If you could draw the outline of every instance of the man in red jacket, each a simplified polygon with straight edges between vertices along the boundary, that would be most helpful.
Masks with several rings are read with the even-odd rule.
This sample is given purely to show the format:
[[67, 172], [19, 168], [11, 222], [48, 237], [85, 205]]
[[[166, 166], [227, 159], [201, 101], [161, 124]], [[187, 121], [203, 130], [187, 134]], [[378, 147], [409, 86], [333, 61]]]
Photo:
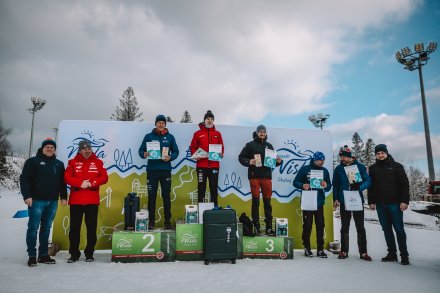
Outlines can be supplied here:
[[69, 239], [70, 245], [69, 249], [70, 257], [67, 262], [72, 263], [78, 261], [81, 254], [79, 249], [81, 225], [84, 215], [87, 231], [87, 244], [84, 253], [86, 258], [86, 262], [90, 262], [94, 261], [93, 253], [97, 238], [96, 234], [97, 226], [98, 207], [100, 202], [99, 191], [99, 187], [108, 182], [108, 176], [101, 160], [97, 158], [93, 152], [89, 141], [83, 140], [78, 145], [78, 153], [73, 159], [69, 160], [64, 176], [64, 180], [70, 187], [69, 206], [70, 204], [70, 226]]
[[[211, 198], [211, 202], [213, 202], [215, 206], [218, 206], [218, 180], [220, 163], [216, 160], [212, 160], [207, 156], [196, 156], [197, 163], [196, 164], [196, 169], [198, 180], [198, 202], [203, 202], [205, 197], [207, 179], [209, 181], [209, 186]], [[209, 145], [221, 145], [221, 152], [220, 157], [223, 157], [224, 151], [224, 147], [221, 133], [217, 131], [214, 125], [214, 115], [209, 109], [204, 117], [204, 122], [199, 124], [200, 130], [196, 131], [193, 136], [190, 147], [191, 154], [193, 155], [199, 149], [201, 149], [207, 153], [209, 152]]]

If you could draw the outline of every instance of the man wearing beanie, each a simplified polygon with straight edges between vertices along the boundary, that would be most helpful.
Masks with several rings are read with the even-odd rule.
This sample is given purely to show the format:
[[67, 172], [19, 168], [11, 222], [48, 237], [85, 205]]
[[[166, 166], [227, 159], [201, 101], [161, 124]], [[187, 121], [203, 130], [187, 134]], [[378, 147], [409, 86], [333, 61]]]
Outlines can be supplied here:
[[[358, 193], [363, 205], [364, 199], [362, 192], [371, 185], [371, 178], [368, 174], [364, 165], [358, 162], [356, 158], [352, 156], [351, 149], [346, 145], [340, 148], [339, 154], [341, 163], [335, 168], [333, 176], [333, 195], [334, 207], [340, 207], [341, 223], [341, 250], [338, 256], [339, 259], [344, 259], [348, 257], [349, 245], [349, 231], [351, 218], [354, 218], [357, 234], [358, 244], [360, 259], [367, 261], [372, 261], [371, 257], [367, 254], [367, 244], [366, 233], [364, 225], [364, 210], [356, 211], [346, 210], [344, 199], [344, 191], [358, 191]], [[360, 177], [355, 180], [351, 176], [349, 178], [345, 169], [351, 166], [356, 167], [359, 172]]]
[[66, 262], [73, 263], [79, 260], [81, 253], [79, 249], [81, 231], [81, 227], [84, 217], [87, 231], [87, 243], [84, 252], [86, 262], [94, 262], [93, 252], [97, 241], [96, 229], [97, 231], [98, 209], [100, 203], [99, 188], [108, 181], [108, 175], [102, 160], [98, 159], [92, 149], [90, 141], [86, 140], [81, 140], [78, 145], [78, 152], [74, 158], [69, 160], [64, 177], [65, 181], [70, 187], [69, 203], [70, 207], [69, 251], [70, 257]]
[[376, 209], [381, 226], [383, 230], [388, 250], [388, 254], [381, 260], [384, 262], [393, 262], [398, 261], [395, 239], [393, 228], [395, 232], [400, 253], [402, 265], [409, 265], [409, 260], [403, 220], [403, 212], [408, 208], [409, 200], [409, 182], [403, 166], [395, 160], [389, 153], [385, 144], [380, 144], [375, 147], [376, 162], [369, 168], [369, 172], [372, 179], [372, 184], [368, 190], [368, 200], [371, 210]]
[[[258, 163], [264, 162], [265, 153], [265, 149], [274, 150], [273, 146], [267, 142], [267, 136], [266, 127], [263, 125], [259, 125], [253, 135], [253, 140], [247, 143], [241, 152], [238, 159], [243, 166], [248, 167], [248, 177], [250, 181], [250, 185], [252, 197], [252, 219], [257, 235], [261, 234], [260, 229], [259, 217], [260, 195], [260, 191], [261, 191], [263, 198], [266, 228], [266, 234], [271, 236], [275, 234], [272, 228], [272, 208], [271, 204], [272, 188], [272, 168], [263, 165]], [[282, 161], [281, 157], [276, 157], [276, 166], [280, 165]]]
[[[219, 169], [220, 165], [219, 161], [210, 160], [207, 156], [205, 157], [196, 157], [196, 169], [198, 181], [198, 202], [203, 202], [205, 198], [206, 186], [207, 181], [209, 180], [210, 198], [214, 205], [218, 207], [218, 187]], [[223, 139], [221, 133], [214, 127], [214, 115], [209, 109], [204, 116], [204, 122], [199, 123], [199, 130], [194, 133], [190, 146], [190, 150], [192, 155], [198, 150], [201, 149], [208, 153], [210, 144], [214, 144], [221, 145], [221, 152], [220, 157], [223, 157], [224, 151]]]
[[[28, 257], [28, 266], [33, 267], [38, 263], [55, 264], [55, 260], [48, 255], [48, 242], [51, 228], [57, 209], [58, 203], [58, 199], [61, 198], [61, 206], [67, 205], [67, 190], [66, 185], [63, 181], [64, 171], [64, 163], [57, 159], [55, 155], [56, 147], [55, 141], [50, 138], [48, 138], [42, 142], [41, 148], [39, 148], [35, 157], [27, 159], [23, 168], [20, 178], [20, 187], [24, 202], [28, 207], [29, 218], [26, 239]], [[36, 250], [37, 234], [39, 234], [38, 260]]]
[[[164, 216], [164, 229], [171, 229], [171, 200], [170, 196], [171, 188], [171, 161], [175, 160], [179, 155], [179, 151], [174, 136], [170, 134], [166, 126], [166, 117], [163, 115], [158, 115], [155, 120], [155, 128], [149, 133], [145, 135], [138, 151], [140, 157], [144, 159], [148, 159], [147, 164], [147, 184], [148, 194], [149, 230], [153, 230], [155, 225], [156, 204], [157, 193], [159, 182], [161, 186], [161, 195], [163, 200]], [[147, 144], [153, 142], [159, 143], [161, 156], [154, 158], [150, 156], [151, 150], [147, 149]]]
[[317, 205], [318, 209], [314, 211], [302, 210], [303, 218], [303, 230], [302, 237], [304, 248], [305, 256], [309, 257], [313, 257], [313, 254], [311, 250], [310, 239], [311, 232], [312, 230], [313, 218], [315, 219], [317, 247], [317, 256], [321, 258], [328, 258], [324, 251], [324, 233], [325, 221], [324, 216], [325, 192], [330, 191], [331, 187], [330, 175], [327, 169], [323, 167], [325, 160], [325, 156], [322, 152], [316, 151], [309, 165], [301, 167], [296, 176], [293, 182], [293, 186], [301, 190], [311, 190], [311, 170], [322, 172], [323, 178], [317, 191]]

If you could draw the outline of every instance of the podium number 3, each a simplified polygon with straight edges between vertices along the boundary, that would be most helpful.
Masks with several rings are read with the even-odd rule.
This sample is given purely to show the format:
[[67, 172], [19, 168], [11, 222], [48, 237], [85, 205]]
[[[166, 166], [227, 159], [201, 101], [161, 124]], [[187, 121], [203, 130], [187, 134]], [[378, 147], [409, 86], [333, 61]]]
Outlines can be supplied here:
[[266, 240], [266, 242], [267, 246], [268, 244], [268, 248], [265, 249], [267, 250], [265, 251], [270, 252], [274, 251], [274, 241], [273, 239], [270, 239]]
[[142, 250], [142, 252], [154, 252], [154, 248], [150, 248], [153, 243], [154, 243], [154, 238], [155, 238], [153, 234], [144, 234], [142, 238], [143, 240], [147, 240], [145, 239], [149, 238], [149, 240], [147, 244], [146, 244]]

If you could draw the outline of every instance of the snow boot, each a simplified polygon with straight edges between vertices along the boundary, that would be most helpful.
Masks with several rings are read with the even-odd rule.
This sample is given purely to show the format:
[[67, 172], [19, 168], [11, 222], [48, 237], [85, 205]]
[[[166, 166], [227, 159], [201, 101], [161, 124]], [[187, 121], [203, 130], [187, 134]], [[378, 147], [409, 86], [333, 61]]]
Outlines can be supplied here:
[[54, 264], [56, 263], [55, 259], [53, 259], [48, 255], [44, 255], [46, 256], [41, 256], [38, 258], [38, 262], [41, 263], [50, 264]]
[[29, 259], [27, 263], [27, 264], [29, 267], [33, 267], [37, 266], [37, 262], [36, 257], [29, 257]]
[[401, 259], [401, 264], [404, 265], [410, 265], [409, 259], [408, 256], [402, 256]]
[[388, 253], [388, 254], [380, 260], [383, 262], [397, 262], [398, 260], [397, 255], [392, 253]]

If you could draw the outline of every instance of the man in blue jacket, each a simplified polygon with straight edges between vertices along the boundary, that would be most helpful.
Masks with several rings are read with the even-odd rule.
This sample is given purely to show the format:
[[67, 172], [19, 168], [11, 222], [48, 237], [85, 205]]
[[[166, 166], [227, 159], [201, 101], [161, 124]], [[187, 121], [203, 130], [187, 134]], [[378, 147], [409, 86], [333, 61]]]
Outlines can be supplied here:
[[324, 191], [326, 192], [330, 191], [331, 187], [330, 175], [327, 169], [323, 167], [325, 160], [325, 156], [322, 152], [316, 151], [309, 165], [301, 167], [293, 182], [294, 187], [303, 190], [311, 190], [310, 180], [311, 170], [320, 170], [323, 174], [323, 179], [320, 183], [320, 187], [317, 191], [317, 205], [318, 209], [315, 211], [308, 211], [304, 210], [302, 211], [303, 217], [303, 230], [302, 237], [305, 254], [308, 257], [313, 257], [310, 244], [310, 237], [312, 229], [313, 217], [315, 218], [317, 246], [317, 256], [321, 258], [328, 258], [324, 251], [324, 228], [325, 226], [324, 211], [323, 207], [325, 203], [325, 196]]
[[[364, 225], [364, 210], [356, 211], [347, 211], [345, 207], [344, 198], [344, 191], [357, 191], [363, 204], [364, 202], [363, 191], [370, 187], [371, 183], [371, 178], [368, 174], [365, 166], [357, 161], [355, 157], [352, 156], [351, 149], [347, 146], [343, 146], [340, 150], [339, 154], [341, 163], [335, 168], [332, 183], [333, 181], [333, 195], [334, 207], [340, 207], [341, 223], [341, 250], [338, 257], [340, 259], [344, 259], [348, 257], [349, 245], [349, 229], [351, 219], [353, 215], [358, 236], [357, 235], [360, 259], [368, 261], [372, 260], [367, 251], [367, 244], [366, 233]], [[356, 165], [360, 175], [360, 181], [349, 181], [345, 168]]]
[[[158, 185], [161, 184], [161, 194], [163, 199], [164, 213], [164, 229], [171, 229], [171, 201], [170, 197], [171, 185], [171, 161], [175, 160], [179, 155], [179, 151], [174, 136], [167, 131], [166, 124], [166, 117], [163, 115], [157, 115], [155, 122], [155, 127], [150, 133], [146, 134], [139, 148], [139, 156], [142, 158], [148, 159], [147, 165], [147, 178], [148, 200], [149, 224], [149, 229], [153, 231], [155, 224], [156, 201]], [[157, 159], [149, 159], [150, 153], [147, 149], [147, 142], [159, 142], [161, 156]]]
[[65, 169], [63, 162], [59, 161], [55, 156], [56, 144], [51, 138], [47, 138], [42, 144], [35, 157], [27, 158], [20, 177], [20, 187], [24, 202], [28, 207], [29, 220], [26, 238], [27, 250], [29, 258], [28, 263], [29, 268], [37, 266], [36, 248], [37, 234], [39, 235], [38, 263], [55, 264], [55, 260], [48, 255], [48, 242], [51, 228], [57, 209], [59, 197], [63, 206], [67, 205], [67, 190], [66, 185], [63, 181]]

